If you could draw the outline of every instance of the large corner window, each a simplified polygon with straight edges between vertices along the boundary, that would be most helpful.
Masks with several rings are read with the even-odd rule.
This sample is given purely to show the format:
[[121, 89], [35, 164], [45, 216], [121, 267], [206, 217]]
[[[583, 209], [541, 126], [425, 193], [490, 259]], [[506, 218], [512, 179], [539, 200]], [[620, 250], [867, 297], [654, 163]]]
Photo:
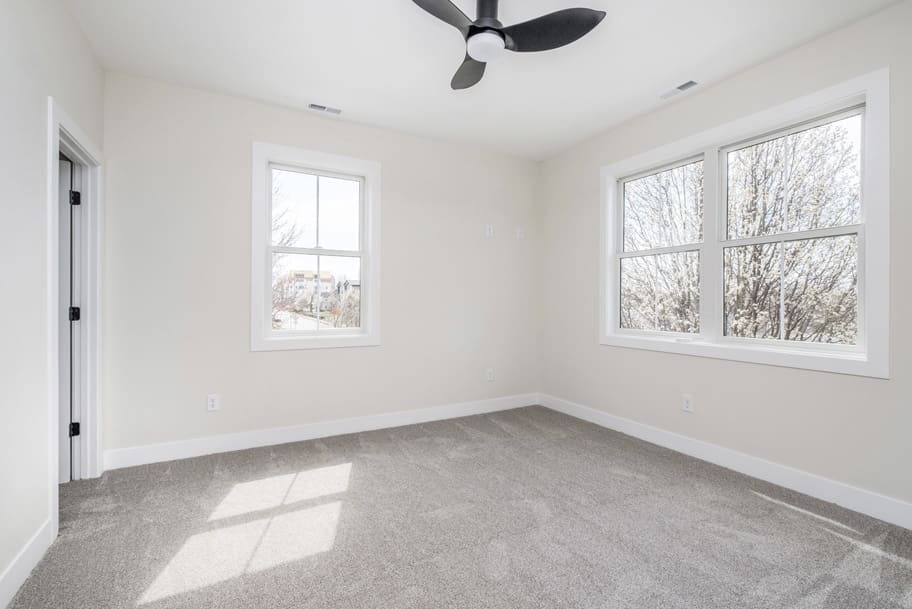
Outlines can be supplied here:
[[605, 214], [604, 236], [605, 258], [601, 343], [606, 344], [879, 377], [888, 377], [889, 283], [888, 121], [885, 74], [879, 73], [842, 86], [849, 95], [826, 92], [782, 108], [741, 121], [604, 170]]
[[379, 224], [379, 165], [375, 163], [268, 144], [254, 144], [252, 316], [252, 346], [253, 350], [298, 349], [322, 347], [366, 346], [379, 344], [378, 310]]

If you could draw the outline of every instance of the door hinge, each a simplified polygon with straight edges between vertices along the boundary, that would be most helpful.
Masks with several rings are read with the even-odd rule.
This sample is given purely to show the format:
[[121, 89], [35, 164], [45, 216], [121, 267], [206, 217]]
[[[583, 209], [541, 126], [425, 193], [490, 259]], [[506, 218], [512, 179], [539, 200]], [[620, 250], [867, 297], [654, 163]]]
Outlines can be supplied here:
[[69, 437], [80, 436], [80, 422], [71, 422], [69, 425]]
[[81, 317], [81, 312], [80, 307], [69, 307], [69, 321], [79, 321]]
[[74, 191], [70, 190], [69, 193], [69, 201], [71, 205], [77, 206], [81, 204], [81, 193], [78, 191]]

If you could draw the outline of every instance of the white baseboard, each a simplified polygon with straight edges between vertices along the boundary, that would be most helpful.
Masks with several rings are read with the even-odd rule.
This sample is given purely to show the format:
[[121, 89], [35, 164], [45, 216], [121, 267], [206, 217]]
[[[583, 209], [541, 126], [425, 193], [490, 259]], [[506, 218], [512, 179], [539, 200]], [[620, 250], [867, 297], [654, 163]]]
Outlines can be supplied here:
[[879, 519], [912, 530], [912, 503], [893, 498], [720, 446], [641, 423], [545, 394], [529, 393], [490, 399], [324, 422], [206, 437], [152, 445], [108, 450], [104, 451], [104, 465], [106, 470], [266, 446], [474, 415], [538, 404], [563, 413], [721, 466]]
[[912, 503], [906, 502], [787, 466], [772, 462], [713, 444], [664, 430], [542, 393], [539, 397], [539, 404], [551, 409], [721, 466], [879, 519], [912, 530]]
[[6, 608], [54, 540], [53, 522], [46, 520], [20, 550], [10, 563], [0, 574], [0, 608]]
[[537, 403], [538, 394], [529, 393], [482, 400], [330, 421], [214, 436], [158, 444], [116, 449], [104, 450], [104, 469], [108, 470], [245, 449], [307, 440], [474, 415], [533, 405]]

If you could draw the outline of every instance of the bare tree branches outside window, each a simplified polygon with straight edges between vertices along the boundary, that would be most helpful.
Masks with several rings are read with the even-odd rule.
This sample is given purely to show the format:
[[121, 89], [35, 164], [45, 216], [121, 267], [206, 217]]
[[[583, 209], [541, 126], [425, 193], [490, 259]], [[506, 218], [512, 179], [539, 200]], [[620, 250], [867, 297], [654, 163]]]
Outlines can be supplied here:
[[[702, 242], [703, 212], [703, 161], [692, 163], [629, 181], [624, 184], [624, 206], [623, 239], [625, 251], [632, 252], [694, 244]], [[691, 333], [699, 333], [699, 253], [694, 250], [623, 258], [621, 265], [621, 328]]]
[[[723, 246], [723, 330], [726, 336], [838, 344], [855, 344], [858, 332], [858, 234], [854, 227], [860, 220], [862, 115], [856, 114], [727, 151], [723, 158], [727, 172]], [[621, 328], [686, 333], [700, 333], [700, 250], [703, 239], [703, 161], [698, 161], [623, 182], [623, 255], [620, 262], [620, 324]]]
[[853, 225], [858, 222], [860, 211], [860, 156], [861, 117], [857, 115], [727, 153], [728, 159], [728, 236], [733, 239], [783, 234], [778, 243], [725, 248], [725, 334], [730, 336], [844, 344], [855, 344], [857, 333], [857, 299], [858, 251], [857, 237], [852, 234], [797, 240], [786, 233]]
[[[274, 245], [285, 247], [294, 245], [300, 237], [302, 232], [293, 218], [292, 210], [287, 206], [272, 206], [271, 223], [272, 241]], [[281, 254], [273, 254], [272, 263], [272, 275], [274, 279], [273, 296], [273, 310], [282, 310], [293, 304], [293, 294], [284, 286], [279, 286], [274, 283], [278, 271], [287, 255]], [[285, 172], [274, 172], [272, 187], [272, 201], [284, 200], [284, 190], [283, 185]]]
[[629, 181], [624, 184], [624, 250], [630, 252], [697, 243], [702, 242], [703, 226], [703, 161], [697, 161], [689, 164]]
[[626, 328], [688, 333], [699, 333], [699, 253], [695, 251], [624, 258], [621, 262], [622, 327]]

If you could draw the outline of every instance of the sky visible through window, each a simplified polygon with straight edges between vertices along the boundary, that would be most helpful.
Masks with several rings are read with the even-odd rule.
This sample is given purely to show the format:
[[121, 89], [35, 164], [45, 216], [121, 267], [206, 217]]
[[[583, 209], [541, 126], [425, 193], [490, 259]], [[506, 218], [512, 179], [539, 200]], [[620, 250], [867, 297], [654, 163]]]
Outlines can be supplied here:
[[[361, 184], [358, 180], [316, 175], [295, 171], [274, 168], [272, 190], [272, 246], [306, 249], [300, 253], [274, 252], [272, 267], [273, 299], [273, 328], [279, 330], [315, 330], [343, 327], [360, 327], [361, 259], [358, 255], [361, 237], [360, 230]], [[325, 250], [337, 250], [336, 255], [321, 255]], [[348, 251], [354, 255], [337, 255]]]
[[[307, 248], [321, 247], [327, 249], [350, 250], [358, 250], [360, 233], [360, 182], [356, 181], [309, 174], [299, 172], [273, 169], [273, 244]], [[317, 193], [318, 179], [320, 200], [319, 213], [319, 243], [317, 243]]]

